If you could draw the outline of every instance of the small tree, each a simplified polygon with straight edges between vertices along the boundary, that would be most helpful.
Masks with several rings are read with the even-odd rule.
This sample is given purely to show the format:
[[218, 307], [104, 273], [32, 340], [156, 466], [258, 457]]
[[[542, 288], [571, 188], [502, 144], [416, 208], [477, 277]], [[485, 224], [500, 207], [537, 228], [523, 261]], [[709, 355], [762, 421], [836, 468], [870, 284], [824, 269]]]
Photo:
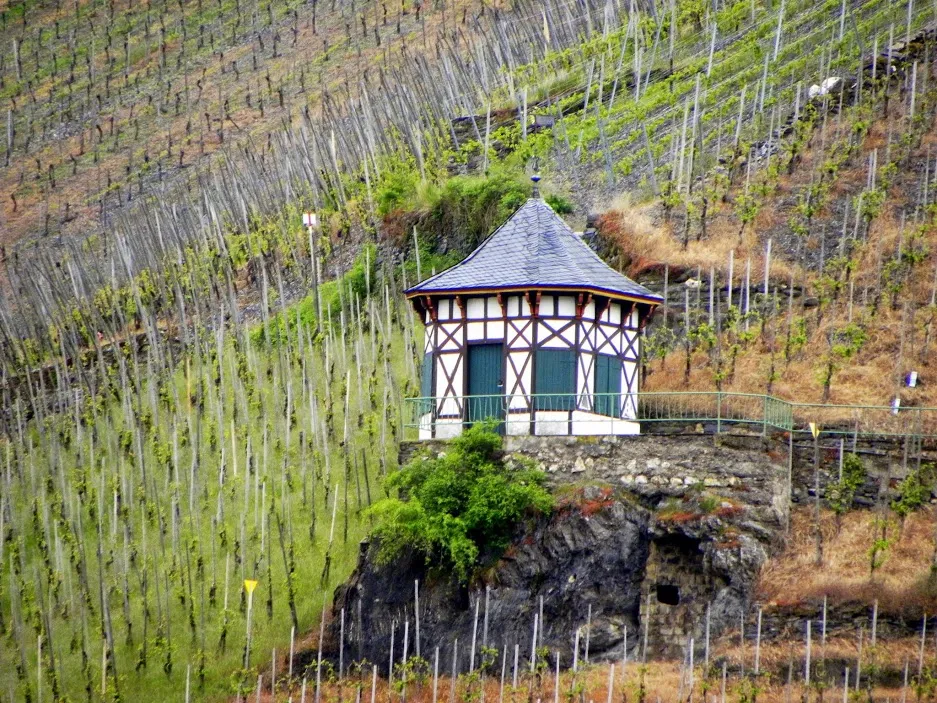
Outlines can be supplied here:
[[837, 531], [839, 529], [842, 515], [849, 511], [852, 507], [856, 492], [864, 485], [867, 475], [866, 469], [861, 460], [856, 454], [849, 453], [843, 457], [842, 475], [837, 482], [827, 487], [826, 494], [827, 501], [836, 516]]
[[400, 490], [400, 496], [387, 498], [375, 504], [371, 511], [381, 519], [374, 533], [380, 544], [378, 559], [386, 564], [409, 548], [423, 554], [428, 561], [450, 569], [463, 582], [467, 581], [483, 557], [496, 558], [509, 544], [515, 527], [525, 515], [551, 512], [553, 504], [552, 496], [542, 485], [546, 474], [526, 463], [515, 469], [507, 467], [500, 456], [502, 441], [490, 422], [475, 425], [453, 440], [446, 452], [434, 457], [418, 457], [389, 477], [388, 484]]
[[842, 362], [850, 359], [856, 355], [867, 340], [868, 336], [865, 330], [856, 323], [849, 323], [843, 327], [832, 331], [828, 334], [829, 349], [827, 360], [821, 375], [823, 390], [822, 402], [827, 402], [830, 396], [832, 377], [839, 368]]
[[933, 482], [934, 467], [930, 465], [925, 465], [918, 469], [911, 471], [898, 485], [898, 494], [891, 502], [891, 508], [899, 517], [902, 526], [907, 516], [921, 507], [929, 501]]

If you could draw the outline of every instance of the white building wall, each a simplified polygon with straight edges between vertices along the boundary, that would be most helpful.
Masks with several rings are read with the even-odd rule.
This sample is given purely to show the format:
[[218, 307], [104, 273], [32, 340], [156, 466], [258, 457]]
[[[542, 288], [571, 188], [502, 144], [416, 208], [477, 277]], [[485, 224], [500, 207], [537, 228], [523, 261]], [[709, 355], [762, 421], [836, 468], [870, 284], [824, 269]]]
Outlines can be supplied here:
[[[533, 364], [534, 328], [536, 324], [537, 347], [555, 349], [572, 348], [578, 340], [582, 350], [577, 359], [575, 392], [581, 396], [575, 411], [540, 411], [533, 414], [534, 432], [539, 435], [635, 434], [639, 431], [635, 419], [639, 353], [638, 312], [634, 306], [614, 301], [607, 305], [596, 321], [597, 306], [593, 299], [583, 303], [582, 320], [575, 321], [577, 296], [544, 294], [541, 299], [538, 319], [530, 320], [531, 308], [525, 295], [508, 295], [503, 298], [504, 309], [496, 296], [463, 297], [461, 307], [454, 297], [438, 300], [435, 323], [427, 312], [423, 351], [436, 354], [433, 394], [437, 399], [435, 426], [435, 437], [451, 437], [461, 432], [466, 366], [463, 346], [468, 342], [504, 342], [506, 351], [505, 392], [510, 395], [505, 426], [506, 434], [530, 434], [532, 421], [528, 396], [533, 390]], [[621, 358], [622, 418], [612, 418], [592, 412], [591, 396], [594, 392], [595, 355], [600, 353]], [[433, 417], [426, 415], [420, 418], [420, 438], [433, 434]]]

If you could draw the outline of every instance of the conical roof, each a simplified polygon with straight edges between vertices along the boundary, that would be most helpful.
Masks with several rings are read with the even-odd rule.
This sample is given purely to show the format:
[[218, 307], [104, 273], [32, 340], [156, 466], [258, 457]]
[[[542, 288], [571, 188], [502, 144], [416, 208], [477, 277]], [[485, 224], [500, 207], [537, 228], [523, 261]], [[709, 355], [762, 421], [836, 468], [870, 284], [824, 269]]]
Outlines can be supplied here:
[[585, 291], [637, 299], [653, 303], [661, 302], [662, 298], [608, 266], [541, 198], [531, 198], [462, 262], [406, 290], [408, 297], [430, 294], [528, 289]]

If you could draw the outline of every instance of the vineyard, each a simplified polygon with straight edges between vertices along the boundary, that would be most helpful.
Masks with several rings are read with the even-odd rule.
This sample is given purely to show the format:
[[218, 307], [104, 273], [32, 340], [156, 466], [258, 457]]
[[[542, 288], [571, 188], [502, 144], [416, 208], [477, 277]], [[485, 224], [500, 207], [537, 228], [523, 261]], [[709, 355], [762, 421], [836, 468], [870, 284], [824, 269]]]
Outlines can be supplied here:
[[[198, 0], [35, 2], [0, 3], [0, 428], [0, 700], [253, 700], [258, 685], [274, 700], [307, 700], [408, 694], [385, 665], [378, 683], [359, 661], [354, 687], [314, 655], [334, 591], [358, 563], [359, 545], [381, 517], [369, 507], [392, 494], [407, 397], [417, 396], [422, 329], [400, 291], [461, 258], [528, 197], [535, 170], [554, 210], [596, 227], [595, 243], [608, 262], [663, 294], [666, 301], [643, 338], [645, 390], [774, 395], [792, 402], [937, 408], [932, 357], [937, 290], [936, 8], [923, 2], [764, 0], [579, 2]], [[709, 663], [694, 685], [694, 664], [627, 662], [577, 675], [528, 642], [526, 672], [507, 689], [513, 699], [681, 697], [719, 694], [721, 673]], [[457, 679], [461, 701], [504, 696], [509, 655], [485, 648], [475, 677]], [[418, 699], [438, 700], [427, 652], [410, 670]], [[750, 650], [728, 695], [754, 702], [760, 683], [744, 678]], [[917, 697], [929, 696], [921, 647]], [[898, 698], [900, 684], [868, 678]], [[317, 212], [317, 226], [302, 226], [305, 211]], [[456, 696], [441, 680], [438, 695]]]

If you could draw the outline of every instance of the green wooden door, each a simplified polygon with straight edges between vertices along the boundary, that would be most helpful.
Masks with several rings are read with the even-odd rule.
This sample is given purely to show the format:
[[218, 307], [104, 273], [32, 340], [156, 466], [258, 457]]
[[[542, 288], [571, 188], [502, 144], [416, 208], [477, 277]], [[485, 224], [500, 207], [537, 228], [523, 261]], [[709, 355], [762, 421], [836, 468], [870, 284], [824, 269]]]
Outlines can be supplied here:
[[468, 346], [467, 363], [468, 379], [467, 388], [469, 397], [466, 404], [467, 421], [471, 423], [490, 418], [502, 419], [504, 414], [504, 393], [502, 376], [503, 358], [503, 343], [472, 345]]
[[433, 353], [424, 354], [421, 370], [421, 388], [420, 393], [421, 397], [419, 404], [418, 412], [421, 416], [432, 411], [434, 403], [433, 368]]
[[615, 417], [620, 417], [621, 367], [621, 361], [616, 357], [605, 355], [597, 355], [595, 362], [595, 413]]
[[536, 395], [536, 406], [538, 410], [554, 410], [563, 411], [572, 410], [575, 406], [575, 368], [576, 358], [574, 350], [560, 349], [539, 349], [536, 353], [535, 362], [536, 366], [534, 391]]

